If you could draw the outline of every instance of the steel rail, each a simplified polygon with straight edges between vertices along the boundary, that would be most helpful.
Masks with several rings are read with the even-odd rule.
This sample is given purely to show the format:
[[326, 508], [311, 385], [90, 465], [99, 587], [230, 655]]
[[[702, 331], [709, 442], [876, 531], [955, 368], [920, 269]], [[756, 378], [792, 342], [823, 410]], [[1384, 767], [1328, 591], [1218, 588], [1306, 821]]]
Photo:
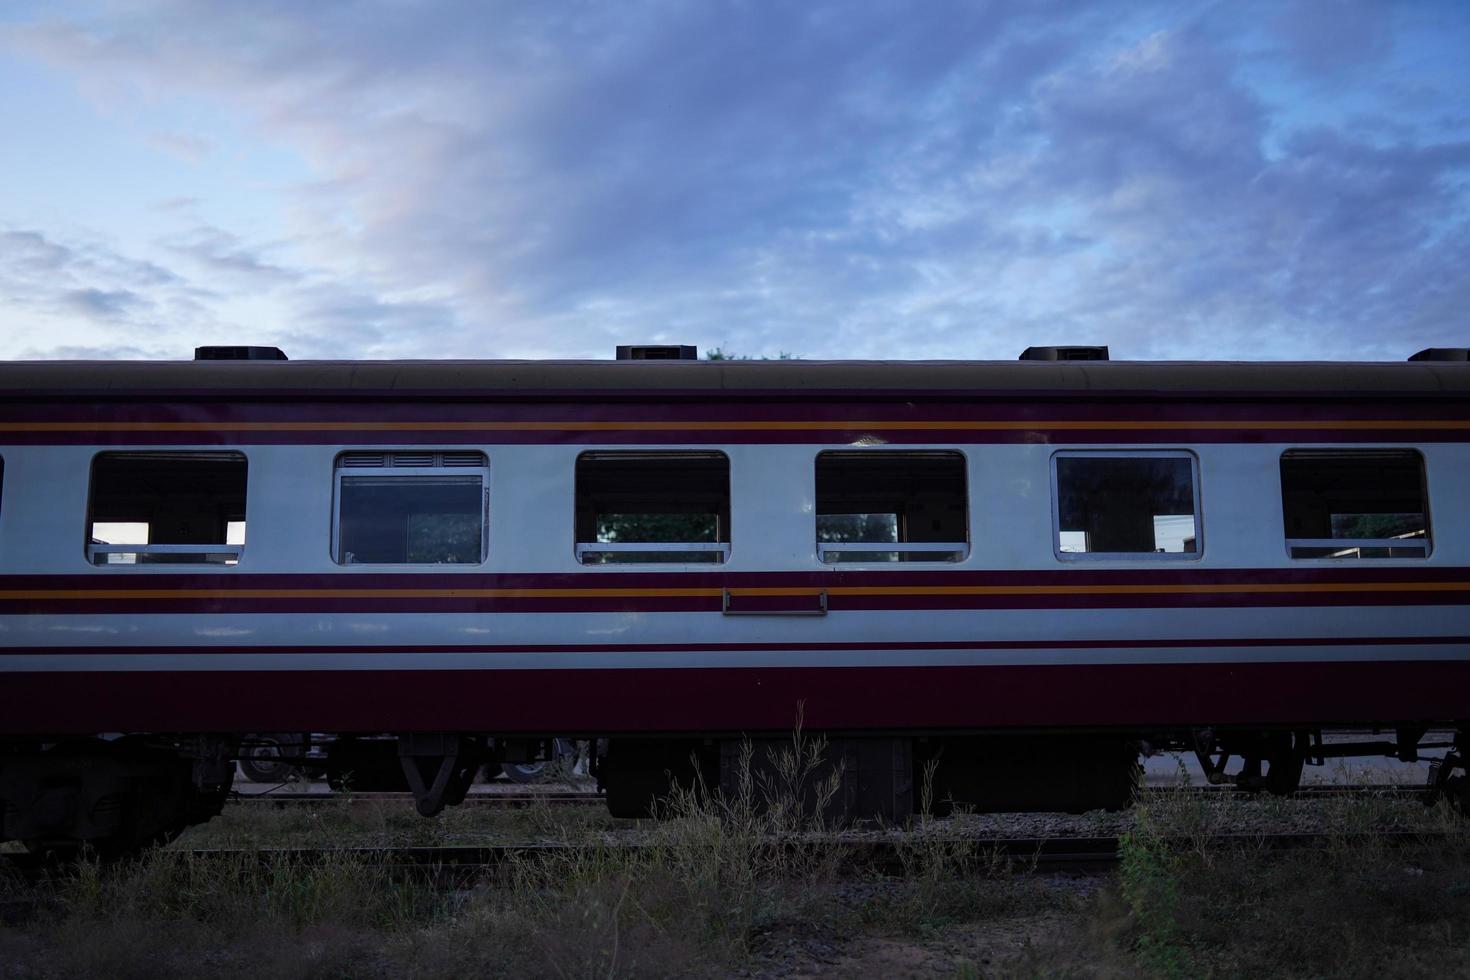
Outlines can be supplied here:
[[[239, 793], [233, 794], [228, 802], [246, 805], [260, 805], [268, 803], [280, 805], [318, 805], [360, 802], [414, 802], [413, 794], [406, 792], [376, 791], [372, 792], [312, 793], [289, 792]], [[602, 803], [605, 798], [595, 791], [526, 791], [513, 793], [470, 793], [464, 799], [461, 805], [515, 807], [541, 804], [558, 805], [591, 804]]]
[[[1006, 862], [1015, 869], [1036, 872], [1092, 872], [1110, 869], [1122, 859], [1119, 836], [987, 837], [906, 833], [881, 837], [855, 837], [838, 834], [801, 834], [772, 840], [771, 844], [794, 852], [836, 850], [844, 869], [902, 876], [937, 850], [941, 861], [992, 863]], [[306, 866], [331, 861], [355, 861], [403, 871], [422, 870], [436, 875], [491, 872], [517, 860], [529, 860], [603, 849], [629, 854], [665, 850], [675, 845], [657, 841], [628, 840], [579, 843], [515, 843], [444, 846], [389, 846], [214, 848], [178, 849], [166, 852], [201, 861], [252, 861], [267, 864], [291, 863]], [[1166, 835], [1161, 838], [1166, 846], [1184, 852], [1202, 847], [1260, 853], [1329, 847], [1439, 845], [1467, 840], [1465, 833], [1433, 831], [1395, 831], [1353, 833], [1295, 832], [1230, 833], [1205, 836]], [[77, 863], [51, 853], [4, 853], [0, 865], [28, 879], [68, 875]]]
[[[1263, 790], [1255, 791], [1228, 784], [1174, 786], [1146, 786], [1139, 791], [1142, 796], [1203, 795], [1222, 795], [1238, 800], [1287, 798], [1306, 799], [1344, 798], [1413, 799], [1424, 795], [1427, 787], [1418, 783], [1345, 783], [1341, 784], [1305, 784], [1286, 797], [1275, 797]], [[229, 802], [244, 805], [276, 804], [281, 805], [319, 805], [358, 802], [413, 802], [412, 793], [387, 791], [328, 793], [267, 792], [249, 794], [233, 793]], [[606, 799], [598, 791], [525, 790], [511, 793], [470, 793], [463, 799], [462, 806], [513, 807], [543, 804], [556, 805], [598, 804]]]

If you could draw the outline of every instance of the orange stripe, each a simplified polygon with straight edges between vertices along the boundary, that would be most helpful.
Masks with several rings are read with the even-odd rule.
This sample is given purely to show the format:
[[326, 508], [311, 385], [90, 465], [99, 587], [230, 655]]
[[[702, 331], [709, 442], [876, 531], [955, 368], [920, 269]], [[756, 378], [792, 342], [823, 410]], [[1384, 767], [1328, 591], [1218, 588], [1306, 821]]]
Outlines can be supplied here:
[[791, 431], [845, 429], [904, 431], [1160, 430], [1387, 430], [1409, 429], [1470, 430], [1470, 420], [1357, 420], [1159, 421], [1100, 421], [1096, 420], [998, 421], [942, 420], [718, 421], [398, 421], [244, 422], [0, 422], [0, 432], [86, 432], [323, 431], [362, 432], [387, 431], [481, 432], [486, 431]]
[[[715, 588], [655, 589], [584, 589], [131, 589], [15, 590], [0, 591], [0, 600], [158, 599], [281, 599], [286, 598], [341, 599], [668, 598], [721, 598], [723, 590]], [[1470, 592], [1470, 582], [1359, 582], [1355, 583], [1174, 584], [1166, 585], [986, 586], [932, 586], [836, 587], [825, 590], [831, 596], [955, 596], [1229, 594], [1312, 592]], [[729, 589], [733, 596], [813, 596], [825, 591], [806, 587], [749, 587]]]

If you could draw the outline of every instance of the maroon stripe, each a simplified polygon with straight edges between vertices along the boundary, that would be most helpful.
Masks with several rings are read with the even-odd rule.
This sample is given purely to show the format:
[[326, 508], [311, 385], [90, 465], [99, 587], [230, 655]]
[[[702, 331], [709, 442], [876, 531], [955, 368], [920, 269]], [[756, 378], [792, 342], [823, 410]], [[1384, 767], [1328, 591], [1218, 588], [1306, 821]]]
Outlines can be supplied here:
[[961, 729], [1028, 726], [1114, 726], [1138, 729], [1167, 725], [1429, 723], [1464, 721], [1470, 713], [1464, 693], [1470, 686], [1470, 661], [1015, 666], [476, 671], [74, 672], [8, 674], [0, 691], [0, 733], [21, 734], [114, 731], [399, 731], [412, 730], [559, 733], [790, 731], [800, 705], [809, 729]]
[[609, 404], [678, 406], [726, 405], [746, 410], [762, 405], [865, 405], [877, 403], [1052, 407], [1099, 404], [1176, 406], [1206, 404], [1249, 410], [1263, 406], [1292, 406], [1314, 411], [1326, 406], [1348, 410], [1364, 405], [1411, 411], [1416, 406], [1464, 403], [1464, 395], [1454, 390], [1401, 389], [1349, 389], [1305, 392], [1300, 388], [1264, 389], [1213, 389], [1196, 385], [1188, 389], [1101, 387], [1082, 388], [893, 388], [881, 387], [721, 388], [717, 389], [661, 387], [504, 389], [472, 388], [185, 388], [47, 388], [44, 392], [0, 391], [0, 405], [9, 410], [28, 410], [37, 406], [82, 417], [101, 402], [132, 408], [185, 405], [266, 408], [289, 404], [305, 411], [373, 410], [383, 405], [456, 405], [488, 410], [510, 405], [561, 406], [590, 411]]
[[1117, 585], [1189, 587], [1228, 583], [1248, 589], [1235, 592], [1140, 592], [1125, 594], [981, 594], [829, 595], [830, 612], [870, 610], [1109, 609], [1174, 607], [1203, 608], [1379, 606], [1455, 606], [1467, 604], [1467, 593], [1453, 590], [1311, 591], [1248, 591], [1250, 585], [1374, 582], [1433, 583], [1464, 581], [1465, 569], [1398, 569], [1360, 569], [1125, 572], [1068, 571], [1028, 573], [800, 573], [778, 574], [666, 573], [597, 576], [595, 572], [569, 575], [242, 575], [100, 574], [93, 576], [0, 576], [0, 589], [123, 592], [132, 589], [216, 590], [224, 594], [206, 598], [0, 598], [0, 614], [227, 613], [523, 613], [719, 612], [723, 605], [721, 596], [647, 596], [495, 597], [422, 595], [388, 598], [285, 596], [264, 598], [229, 594], [231, 590], [386, 589], [454, 590], [487, 589], [735, 589], [761, 586], [822, 589], [889, 586], [928, 587], [1004, 585], [1014, 587]]
[[1463, 395], [1409, 398], [1399, 395], [1253, 399], [1247, 404], [1231, 403], [1229, 395], [1205, 398], [1133, 394], [1079, 395], [1073, 398], [1010, 392], [976, 393], [916, 399], [908, 393], [884, 393], [858, 398], [850, 393], [808, 398], [790, 393], [765, 394], [755, 403], [730, 404], [724, 392], [691, 401], [668, 402], [661, 391], [654, 401], [641, 392], [634, 401], [611, 407], [598, 398], [551, 402], [517, 398], [502, 403], [476, 398], [446, 400], [391, 396], [374, 401], [325, 399], [319, 391], [315, 396], [263, 402], [243, 398], [225, 401], [154, 398], [139, 402], [117, 402], [105, 397], [81, 403], [34, 401], [4, 404], [0, 417], [9, 422], [204, 422], [225, 426], [233, 422], [412, 422], [689, 421], [693, 430], [706, 421], [809, 421], [819, 428], [846, 424], [853, 419], [1036, 422], [1039, 426], [1064, 421], [1167, 421], [1195, 419], [1217, 422], [1455, 419], [1470, 419], [1470, 400]]
[[809, 571], [780, 572], [672, 571], [627, 572], [598, 568], [562, 573], [529, 573], [466, 571], [421, 573], [340, 571], [321, 573], [180, 572], [106, 567], [78, 574], [42, 575], [0, 575], [0, 591], [24, 590], [243, 589], [285, 590], [328, 589], [698, 589], [799, 588], [972, 587], [1292, 585], [1375, 583], [1438, 583], [1470, 581], [1470, 566], [1380, 566], [1365, 562], [1310, 567], [1204, 569], [1189, 561], [1148, 563], [1158, 568], [1099, 569], [1084, 561], [1045, 570], [958, 569], [856, 570], [835, 566]]
[[[574, 444], [578, 445], [850, 442], [870, 432], [853, 420], [914, 422], [955, 420], [1033, 423], [1028, 429], [1011, 431], [881, 430], [892, 444], [1118, 443], [1167, 444], [1316, 441], [1352, 443], [1465, 441], [1464, 432], [1409, 428], [1391, 432], [1351, 429], [1257, 430], [1249, 426], [1258, 421], [1413, 420], [1470, 419], [1466, 397], [1381, 395], [1327, 397], [1251, 396], [1243, 403], [1230, 393], [1206, 398], [1155, 393], [964, 392], [955, 394], [888, 392], [864, 398], [849, 392], [814, 398], [805, 392], [701, 393], [686, 398], [661, 392], [655, 402], [645, 392], [621, 393], [617, 404], [605, 398], [548, 400], [536, 393], [497, 397], [480, 391], [463, 400], [391, 392], [376, 400], [317, 391], [260, 400], [251, 392], [200, 401], [158, 392], [146, 400], [121, 401], [107, 395], [92, 401], [55, 400], [4, 404], [3, 419], [10, 422], [207, 423], [209, 429], [196, 432], [0, 432], [0, 440], [11, 444], [182, 445], [334, 444], [345, 440], [364, 445], [425, 445], [445, 442], [488, 441], [503, 444]], [[387, 418], [411, 422], [482, 421], [484, 431], [254, 432], [231, 428], [235, 422], [372, 422]], [[508, 432], [495, 430], [496, 423], [535, 421], [665, 421], [688, 420], [686, 430], [659, 432]], [[1242, 429], [1077, 431], [1065, 428], [1066, 421], [1171, 421], [1241, 422]], [[711, 431], [700, 424], [712, 421], [797, 421], [811, 424], [801, 431]]]
[[849, 444], [879, 432], [890, 445], [1154, 445], [1174, 447], [1203, 444], [1287, 444], [1310, 443], [1372, 445], [1415, 443], [1463, 443], [1470, 440], [1465, 431], [1437, 429], [1357, 430], [1350, 429], [1234, 430], [1077, 430], [1044, 428], [1000, 431], [906, 430], [831, 427], [802, 430], [719, 431], [715, 430], [559, 432], [458, 431], [372, 432], [302, 431], [241, 431], [222, 428], [188, 432], [0, 432], [0, 445], [92, 445], [106, 447], [142, 445], [195, 445], [218, 446], [298, 445], [420, 446], [452, 444], [621, 446], [626, 445], [742, 445]]
[[816, 652], [1018, 650], [1197, 649], [1279, 647], [1329, 647], [1470, 645], [1470, 636], [1390, 636], [1386, 637], [1176, 638], [1061, 640], [977, 640], [955, 641], [788, 643], [715, 643], [685, 644], [663, 643], [581, 644], [293, 645], [148, 646], [140, 647], [111, 645], [99, 646], [19, 647], [0, 649], [0, 656], [45, 655], [68, 656], [105, 654], [114, 655], [149, 655], [154, 654], [206, 656], [288, 653], [292, 655], [331, 654], [413, 655], [445, 653], [530, 653], [534, 654], [775, 652]]
[[[0, 602], [0, 615], [200, 614], [345, 613], [409, 614], [610, 613], [718, 613], [723, 608], [719, 597], [466, 598], [315, 599], [226, 597], [216, 599], [14, 600]], [[828, 611], [1015, 610], [1315, 607], [1360, 606], [1457, 606], [1467, 604], [1464, 593], [1395, 591], [1389, 592], [1173, 593], [1113, 595], [967, 596], [963, 595], [833, 596], [828, 601]]]

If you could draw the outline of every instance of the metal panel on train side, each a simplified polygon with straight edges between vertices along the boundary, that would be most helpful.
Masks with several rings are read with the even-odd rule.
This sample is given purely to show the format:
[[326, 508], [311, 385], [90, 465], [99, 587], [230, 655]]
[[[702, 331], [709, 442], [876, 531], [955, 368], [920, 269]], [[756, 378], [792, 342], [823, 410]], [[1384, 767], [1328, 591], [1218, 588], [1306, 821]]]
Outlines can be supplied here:
[[[1462, 488], [1470, 484], [1470, 449], [1463, 441], [1403, 442], [1350, 432], [1352, 446], [1416, 448], [1425, 457], [1434, 544], [1429, 558], [1347, 562], [1288, 559], [1281, 517], [1279, 457], [1287, 449], [1343, 445], [1304, 428], [1317, 441], [1265, 441], [1259, 428], [1230, 441], [1211, 428], [1208, 441], [1061, 441], [1059, 433], [1010, 428], [959, 430], [952, 444], [898, 429], [891, 445], [801, 441], [784, 429], [702, 429], [696, 423], [656, 443], [527, 429], [512, 443], [414, 442], [488, 452], [491, 486], [489, 557], [483, 566], [340, 566], [330, 559], [332, 468], [344, 436], [276, 442], [257, 429], [248, 444], [247, 544], [238, 566], [92, 568], [85, 560], [86, 473], [100, 445], [31, 443], [6, 447], [0, 587], [0, 733], [124, 730], [472, 730], [553, 733], [785, 728], [803, 702], [808, 724], [854, 730], [1454, 720], [1470, 714], [1470, 535]], [[600, 446], [630, 449], [718, 448], [730, 457], [733, 538], [727, 565], [580, 566], [572, 548], [573, 470], [577, 453]], [[967, 457], [970, 551], [964, 562], [821, 565], [815, 556], [813, 459], [824, 449], [884, 449], [960, 448]], [[1060, 449], [1188, 449], [1198, 460], [1205, 547], [1196, 559], [1060, 562], [1053, 553], [1051, 456]], [[826, 593], [826, 616], [722, 616], [725, 589]], [[147, 443], [138, 435], [129, 448], [219, 448], [214, 442]]]

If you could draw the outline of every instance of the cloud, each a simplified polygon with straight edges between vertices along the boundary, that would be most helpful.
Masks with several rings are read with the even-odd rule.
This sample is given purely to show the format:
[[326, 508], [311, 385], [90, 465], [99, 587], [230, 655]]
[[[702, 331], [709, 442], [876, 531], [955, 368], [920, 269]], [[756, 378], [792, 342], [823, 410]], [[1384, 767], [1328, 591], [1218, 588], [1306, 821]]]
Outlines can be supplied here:
[[11, 301], [29, 305], [63, 304], [86, 316], [113, 317], [149, 304], [143, 294], [155, 289], [180, 287], [183, 281], [178, 275], [154, 262], [132, 258], [95, 241], [59, 242], [39, 231], [28, 229], [0, 230], [0, 292], [8, 295]]
[[196, 292], [183, 278], [154, 262], [133, 258], [94, 240], [59, 241], [34, 229], [0, 230], [0, 307], [5, 310], [6, 335], [3, 345], [6, 356], [29, 358], [84, 356], [133, 357], [147, 350], [158, 356], [164, 348], [161, 342], [174, 330], [187, 329], [201, 320]]
[[154, 132], [147, 137], [151, 143], [190, 162], [200, 162], [214, 149], [213, 144], [208, 140], [188, 133], [172, 132]]
[[[342, 358], [341, 342], [348, 339], [356, 356], [371, 358], [408, 356], [402, 347], [407, 340], [417, 347], [419, 357], [449, 356], [434, 348], [435, 338], [457, 329], [453, 313], [442, 304], [387, 299], [364, 292], [356, 292], [334, 285], [320, 285], [303, 291], [296, 300], [299, 315], [281, 336], [295, 357]], [[479, 356], [499, 356], [499, 352], [492, 347]]]
[[98, 346], [63, 345], [54, 347], [28, 347], [10, 353], [15, 360], [132, 360], [161, 359], [167, 355], [157, 350], [130, 345]]
[[157, 201], [151, 206], [153, 210], [163, 213], [171, 213], [180, 212], [191, 213], [196, 211], [203, 202], [199, 197], [177, 196]]
[[[43, 13], [0, 36], [93, 88], [211, 101], [310, 162], [314, 180], [281, 192], [292, 240], [265, 244], [198, 217], [204, 207], [176, 201], [167, 212], [190, 224], [160, 239], [170, 262], [216, 300], [269, 294], [296, 350], [360, 356], [608, 356], [616, 342], [665, 340], [819, 356], [1011, 356], [1033, 343], [1107, 343], [1127, 357], [1401, 357], [1420, 346], [1451, 345], [1467, 299], [1466, 118], [1455, 96], [1468, 80], [1399, 70], [1453, 8], [1248, 4], [1227, 16], [1213, 5], [997, 3], [876, 4], [515, 5], [462, 2], [432, 6], [257, 3], [246, 8], [163, 0], [71, 16]], [[31, 242], [25, 262], [65, 261]], [[110, 315], [125, 321], [138, 307], [119, 297]]]
[[1362, 0], [1295, 0], [1281, 6], [1274, 21], [1284, 50], [1299, 71], [1309, 79], [1326, 79], [1361, 71], [1365, 66], [1379, 64], [1386, 60], [1395, 43], [1394, 14], [1389, 6]]
[[61, 300], [68, 307], [84, 316], [101, 320], [117, 320], [148, 305], [146, 300], [130, 290], [105, 290], [91, 288], [78, 290], [69, 290], [61, 294]]
[[255, 287], [269, 287], [302, 279], [303, 272], [267, 260], [265, 256], [271, 246], [250, 247], [228, 231], [206, 224], [198, 224], [182, 233], [165, 237], [162, 241], [164, 247], [179, 256], [189, 259], [222, 277]]

